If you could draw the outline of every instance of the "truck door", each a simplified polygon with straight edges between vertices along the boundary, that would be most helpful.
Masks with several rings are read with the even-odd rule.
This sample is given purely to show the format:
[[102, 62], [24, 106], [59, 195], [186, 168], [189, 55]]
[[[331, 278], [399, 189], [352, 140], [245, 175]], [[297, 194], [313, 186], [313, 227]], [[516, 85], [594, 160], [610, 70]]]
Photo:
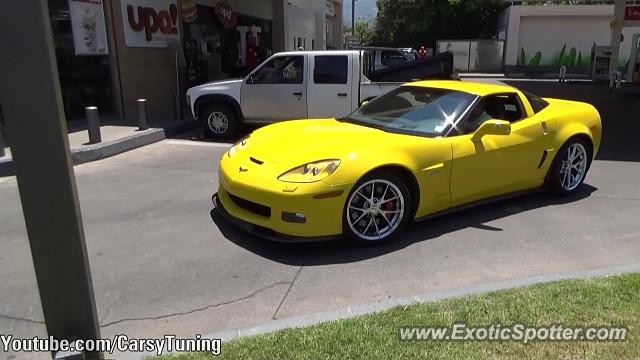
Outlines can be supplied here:
[[358, 95], [353, 93], [350, 81], [352, 78], [352, 56], [345, 54], [337, 54], [335, 55], [316, 55], [310, 56], [310, 78], [308, 82], [308, 113], [310, 118], [344, 117], [352, 112], [352, 97]]
[[307, 118], [307, 96], [305, 84], [305, 55], [283, 55], [273, 57], [266, 62], [246, 78], [241, 89], [241, 107], [245, 120], [249, 122], [270, 122], [283, 120]]

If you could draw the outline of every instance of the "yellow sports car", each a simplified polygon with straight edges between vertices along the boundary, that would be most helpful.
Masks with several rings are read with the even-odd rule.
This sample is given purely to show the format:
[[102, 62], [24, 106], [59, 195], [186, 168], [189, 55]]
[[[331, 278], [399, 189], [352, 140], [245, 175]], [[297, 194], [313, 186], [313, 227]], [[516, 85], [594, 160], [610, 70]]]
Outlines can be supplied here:
[[218, 192], [213, 198], [216, 209], [231, 221], [261, 236], [282, 241], [310, 241], [344, 236], [359, 243], [379, 243], [396, 237], [409, 222], [493, 199], [545, 187], [562, 194], [575, 192], [581, 185], [601, 142], [602, 125], [598, 111], [587, 103], [544, 98], [504, 85], [455, 81], [423, 81], [404, 85], [366, 104], [345, 118], [287, 121], [260, 128], [231, 147], [220, 161]]

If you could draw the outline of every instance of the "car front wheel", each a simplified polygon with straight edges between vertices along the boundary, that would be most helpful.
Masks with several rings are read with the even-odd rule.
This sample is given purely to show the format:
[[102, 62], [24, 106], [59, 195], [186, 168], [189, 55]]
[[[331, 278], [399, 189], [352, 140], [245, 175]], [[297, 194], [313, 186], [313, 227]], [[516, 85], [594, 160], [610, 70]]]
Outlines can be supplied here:
[[350, 239], [361, 244], [375, 244], [388, 241], [395, 237], [407, 224], [412, 213], [412, 200], [406, 184], [397, 176], [390, 174], [373, 174], [359, 181], [354, 187], [349, 196], [345, 205], [343, 220], [343, 227], [345, 235]]

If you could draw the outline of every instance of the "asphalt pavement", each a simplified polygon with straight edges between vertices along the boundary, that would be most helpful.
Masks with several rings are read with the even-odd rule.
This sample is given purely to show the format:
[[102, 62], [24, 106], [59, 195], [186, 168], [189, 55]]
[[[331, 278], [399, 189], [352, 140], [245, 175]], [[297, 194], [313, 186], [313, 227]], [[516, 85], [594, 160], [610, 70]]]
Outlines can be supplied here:
[[[628, 143], [603, 144], [603, 159], [594, 162], [582, 191], [571, 198], [558, 198], [544, 192], [487, 205], [411, 225], [402, 238], [388, 245], [363, 248], [339, 241], [319, 244], [276, 244], [246, 234], [213, 215], [210, 195], [217, 190], [217, 162], [230, 145], [186, 139], [167, 140], [97, 162], [80, 165], [75, 168], [100, 323], [103, 338], [122, 333], [139, 338], [160, 337], [166, 334], [189, 336], [247, 327], [280, 319], [385, 301], [392, 298], [467, 288], [489, 283], [640, 264], [640, 162], [638, 148], [630, 134], [620, 138]], [[46, 335], [15, 178], [0, 178], [0, 332], [27, 337]], [[635, 103], [620, 102], [611, 118], [616, 120], [638, 105], [638, 97]], [[605, 136], [624, 131], [610, 130], [605, 126]], [[0, 359], [16, 356], [0, 352]], [[17, 358], [37, 358], [20, 353]]]

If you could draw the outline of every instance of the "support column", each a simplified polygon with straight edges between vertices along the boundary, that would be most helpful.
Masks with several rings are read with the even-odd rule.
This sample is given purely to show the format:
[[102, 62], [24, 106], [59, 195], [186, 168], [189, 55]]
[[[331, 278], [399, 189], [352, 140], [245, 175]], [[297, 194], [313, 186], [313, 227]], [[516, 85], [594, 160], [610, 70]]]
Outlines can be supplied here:
[[[47, 0], [32, 0], [28, 1], [0, 1], [0, 47], [3, 52], [0, 61], [0, 97], [14, 162], [19, 190], [44, 317], [48, 334], [56, 338], [70, 340], [99, 338], [99, 328], [76, 185], [71, 159], [48, 9]], [[102, 353], [85, 353], [86, 359], [102, 359]]]
[[610, 76], [612, 76], [614, 71], [616, 71], [618, 67], [618, 63], [621, 41], [621, 37], [624, 20], [625, 4], [625, 0], [615, 0], [614, 11], [614, 18], [611, 24], [611, 33], [610, 44], [612, 53], [609, 71]]
[[272, 25], [272, 43], [274, 52], [282, 52], [290, 49], [290, 43], [293, 39], [289, 39], [289, 7], [288, 0], [273, 0], [273, 5], [274, 17]]

